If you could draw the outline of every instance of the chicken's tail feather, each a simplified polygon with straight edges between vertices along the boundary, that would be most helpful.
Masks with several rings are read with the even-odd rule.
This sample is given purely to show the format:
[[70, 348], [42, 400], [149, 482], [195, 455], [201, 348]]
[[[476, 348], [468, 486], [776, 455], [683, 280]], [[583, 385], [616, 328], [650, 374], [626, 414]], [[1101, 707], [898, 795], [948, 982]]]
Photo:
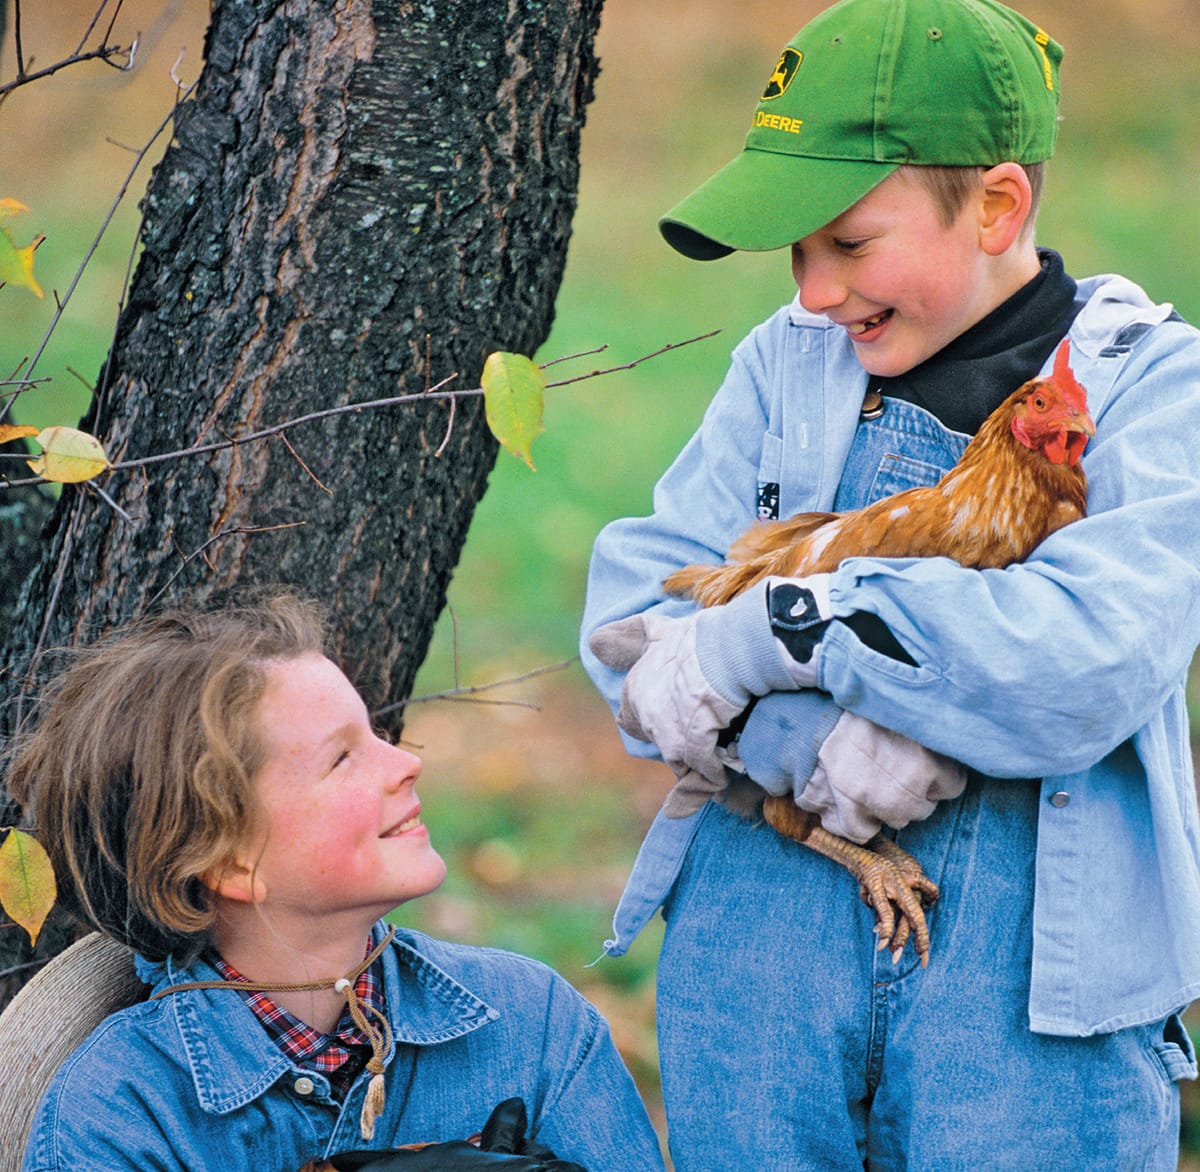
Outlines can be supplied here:
[[665, 579], [664, 588], [667, 593], [696, 600], [704, 608], [728, 602], [764, 576], [756, 562], [729, 565], [714, 566], [699, 564], [685, 566]]
[[791, 577], [813, 570], [798, 553], [797, 543], [827, 523], [837, 518], [837, 514], [812, 512], [796, 515], [788, 519], [755, 524], [735, 541], [729, 550], [727, 563], [719, 566], [700, 564], [685, 566], [664, 580], [664, 589], [670, 594], [694, 599], [705, 607], [726, 603], [767, 576]]

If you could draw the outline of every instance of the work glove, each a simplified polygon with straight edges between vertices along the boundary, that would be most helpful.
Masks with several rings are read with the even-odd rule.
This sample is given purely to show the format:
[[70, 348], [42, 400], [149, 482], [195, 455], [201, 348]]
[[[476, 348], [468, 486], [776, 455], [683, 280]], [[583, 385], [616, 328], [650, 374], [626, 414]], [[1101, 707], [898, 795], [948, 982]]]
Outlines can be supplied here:
[[348, 1151], [331, 1156], [327, 1162], [315, 1166], [319, 1172], [465, 1172], [587, 1172], [580, 1164], [558, 1159], [551, 1150], [526, 1137], [527, 1117], [525, 1103], [519, 1098], [511, 1098], [499, 1104], [492, 1112], [481, 1133], [478, 1146], [466, 1140], [429, 1144], [414, 1148], [385, 1151]]
[[805, 579], [767, 578], [728, 603], [675, 618], [648, 611], [597, 629], [588, 643], [595, 656], [612, 669], [627, 671], [617, 722], [629, 736], [655, 744], [679, 780], [663, 807], [669, 817], [682, 817], [693, 812], [726, 786], [726, 767], [744, 772], [734, 744], [721, 735], [755, 698], [773, 691], [812, 687], [817, 684], [820, 640], [832, 616], [828, 593], [828, 575], [814, 575]]
[[928, 749], [908, 737], [882, 727], [855, 713], [844, 711], [818, 751], [816, 767], [806, 785], [795, 794], [796, 806], [818, 815], [825, 830], [863, 844], [885, 825], [897, 829], [930, 816], [937, 801], [959, 797], [966, 784], [966, 771], [960, 763]]

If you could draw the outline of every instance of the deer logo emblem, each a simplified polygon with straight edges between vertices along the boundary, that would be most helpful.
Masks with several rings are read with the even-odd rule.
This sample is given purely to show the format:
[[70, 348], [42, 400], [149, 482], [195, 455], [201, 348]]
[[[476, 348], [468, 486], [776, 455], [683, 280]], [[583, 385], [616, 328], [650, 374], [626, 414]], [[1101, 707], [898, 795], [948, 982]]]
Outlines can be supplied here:
[[769, 100], [781, 96], [787, 89], [791, 83], [803, 59], [802, 53], [792, 48], [787, 48], [783, 51], [762, 95], [762, 100]]

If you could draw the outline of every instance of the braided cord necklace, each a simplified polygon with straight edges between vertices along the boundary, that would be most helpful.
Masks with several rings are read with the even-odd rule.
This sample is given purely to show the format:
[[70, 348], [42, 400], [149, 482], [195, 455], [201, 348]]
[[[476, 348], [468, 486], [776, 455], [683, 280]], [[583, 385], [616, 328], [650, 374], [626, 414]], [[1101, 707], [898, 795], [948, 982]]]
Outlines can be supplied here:
[[[257, 982], [214, 980], [185, 982], [172, 985], [153, 994], [150, 1000], [156, 1000], [178, 992], [194, 990], [227, 989], [242, 992], [285, 992], [318, 991], [331, 987], [345, 998], [351, 1018], [370, 1043], [372, 1054], [365, 1067], [371, 1075], [360, 1118], [360, 1131], [364, 1141], [374, 1138], [375, 1121], [382, 1113], [385, 1103], [384, 1060], [392, 1044], [392, 1030], [386, 1017], [372, 1005], [361, 1002], [355, 990], [355, 982], [382, 954], [395, 935], [395, 928], [391, 926], [385, 936], [356, 969], [344, 976], [308, 982]], [[377, 1025], [368, 1020], [368, 1012], [376, 1018]]]

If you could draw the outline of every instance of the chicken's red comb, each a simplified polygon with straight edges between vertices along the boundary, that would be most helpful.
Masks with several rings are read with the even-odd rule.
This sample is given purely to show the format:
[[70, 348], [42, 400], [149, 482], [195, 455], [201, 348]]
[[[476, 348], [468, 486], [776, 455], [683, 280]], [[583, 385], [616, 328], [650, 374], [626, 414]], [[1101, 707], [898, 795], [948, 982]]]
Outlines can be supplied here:
[[1056, 350], [1050, 381], [1054, 384], [1068, 404], [1087, 411], [1086, 389], [1078, 383], [1069, 365], [1069, 339], [1064, 338]]

